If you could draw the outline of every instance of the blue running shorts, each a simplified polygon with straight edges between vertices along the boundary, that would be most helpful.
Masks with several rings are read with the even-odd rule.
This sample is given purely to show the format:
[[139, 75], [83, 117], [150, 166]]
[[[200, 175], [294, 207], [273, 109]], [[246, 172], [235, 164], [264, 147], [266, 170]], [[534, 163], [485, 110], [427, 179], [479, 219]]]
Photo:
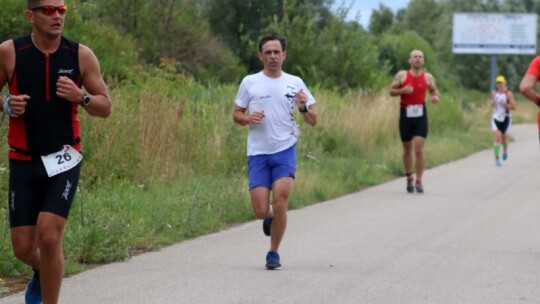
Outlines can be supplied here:
[[264, 187], [271, 189], [274, 182], [280, 178], [287, 177], [295, 178], [296, 162], [296, 144], [287, 149], [273, 154], [267, 154], [248, 156], [248, 166], [249, 186], [249, 190], [258, 187]]

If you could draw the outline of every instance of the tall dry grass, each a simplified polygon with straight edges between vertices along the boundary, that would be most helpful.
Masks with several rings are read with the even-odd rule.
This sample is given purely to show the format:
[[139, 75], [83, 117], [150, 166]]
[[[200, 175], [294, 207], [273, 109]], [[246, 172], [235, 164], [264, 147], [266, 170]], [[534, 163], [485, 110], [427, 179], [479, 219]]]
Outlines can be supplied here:
[[374, 94], [350, 94], [344, 98], [352, 103], [344, 103], [338, 107], [334, 106], [328, 110], [327, 115], [321, 115], [321, 125], [327, 126], [343, 134], [347, 134], [363, 145], [364, 149], [370, 150], [383, 141], [387, 141], [397, 136], [397, 124], [399, 116], [399, 109], [397, 99], [390, 97], [385, 91]]

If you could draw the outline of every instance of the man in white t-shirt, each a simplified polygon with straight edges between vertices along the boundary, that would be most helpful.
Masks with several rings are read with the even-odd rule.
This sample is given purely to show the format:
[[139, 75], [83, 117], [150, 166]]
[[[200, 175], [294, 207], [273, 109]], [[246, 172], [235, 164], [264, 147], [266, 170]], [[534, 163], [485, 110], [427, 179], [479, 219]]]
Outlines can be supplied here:
[[[270, 249], [266, 257], [266, 269], [275, 269], [281, 267], [278, 249], [285, 232], [287, 220], [287, 202], [292, 190], [296, 167], [296, 144], [299, 134], [299, 128], [295, 118], [295, 108], [297, 108], [304, 121], [312, 126], [316, 124], [317, 116], [314, 110], [315, 100], [301, 78], [285, 73], [282, 69], [282, 65], [286, 57], [286, 40], [273, 32], [264, 36], [259, 43], [259, 58], [263, 64], [264, 68], [261, 72], [247, 76], [242, 80], [236, 97], [233, 118], [234, 122], [240, 125], [249, 127], [247, 145], [249, 188], [254, 213], [257, 218], [263, 219], [263, 232], [270, 237]], [[270, 195], [272, 191], [272, 201], [270, 204]]]

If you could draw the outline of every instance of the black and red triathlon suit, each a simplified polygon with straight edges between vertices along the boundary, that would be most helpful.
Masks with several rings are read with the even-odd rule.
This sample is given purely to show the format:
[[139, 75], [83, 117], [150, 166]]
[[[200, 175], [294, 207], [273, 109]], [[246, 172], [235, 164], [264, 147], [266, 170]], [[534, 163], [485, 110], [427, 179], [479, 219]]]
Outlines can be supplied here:
[[70, 77], [80, 88], [81, 80], [79, 64], [79, 44], [63, 37], [59, 48], [53, 54], [45, 54], [35, 47], [29, 35], [13, 39], [16, 54], [15, 69], [9, 84], [9, 93], [13, 95], [30, 95], [24, 114], [16, 118], [10, 117], [8, 136], [10, 167], [10, 179], [8, 200], [9, 206], [11, 227], [30, 225], [35, 225], [39, 212], [45, 211], [67, 218], [78, 185], [81, 163], [70, 170], [48, 178], [40, 156], [60, 151], [64, 145], [70, 145], [81, 152], [80, 131], [80, 122], [77, 116], [79, 104], [70, 102], [56, 95], [56, 83], [60, 76]]
[[[428, 87], [424, 72], [415, 77], [408, 69], [407, 71], [406, 78], [401, 87], [411, 85], [414, 89], [411, 94], [401, 94], [399, 129], [402, 142], [407, 142], [412, 140], [416, 135], [427, 139], [428, 131], [428, 125], [427, 110], [425, 106], [425, 100]], [[413, 105], [420, 105], [423, 109], [423, 115], [419, 117], [407, 117], [407, 107]]]

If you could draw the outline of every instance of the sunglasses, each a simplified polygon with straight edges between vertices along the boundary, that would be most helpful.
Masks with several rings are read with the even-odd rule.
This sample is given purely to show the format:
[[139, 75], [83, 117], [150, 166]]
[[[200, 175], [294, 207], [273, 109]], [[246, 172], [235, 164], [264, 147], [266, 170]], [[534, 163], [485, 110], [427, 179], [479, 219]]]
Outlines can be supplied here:
[[57, 12], [61, 15], [63, 15], [65, 14], [67, 10], [67, 6], [65, 5], [60, 6], [56, 7], [56, 6], [47, 5], [45, 6], [40, 6], [32, 8], [31, 10], [34, 11], [40, 10], [44, 15], [48, 15], [50, 16], [55, 14], [55, 12]]

